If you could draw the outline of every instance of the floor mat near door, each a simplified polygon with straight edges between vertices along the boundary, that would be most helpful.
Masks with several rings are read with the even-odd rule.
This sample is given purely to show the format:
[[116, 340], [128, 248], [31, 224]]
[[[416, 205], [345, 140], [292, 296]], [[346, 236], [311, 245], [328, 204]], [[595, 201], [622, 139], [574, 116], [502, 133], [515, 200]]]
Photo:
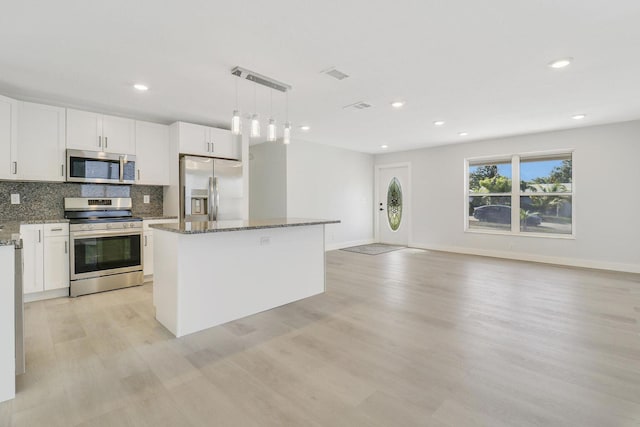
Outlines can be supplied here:
[[346, 248], [340, 250], [346, 251], [364, 254], [371, 255], [376, 255], [407, 248], [404, 246], [400, 246], [384, 244], [366, 244], [368, 245], [363, 245]]

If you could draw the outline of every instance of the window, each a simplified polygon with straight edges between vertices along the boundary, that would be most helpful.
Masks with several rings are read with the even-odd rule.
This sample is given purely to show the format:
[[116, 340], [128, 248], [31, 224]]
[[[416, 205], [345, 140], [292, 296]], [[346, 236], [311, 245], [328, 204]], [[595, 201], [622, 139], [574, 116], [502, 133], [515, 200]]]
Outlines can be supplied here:
[[541, 155], [514, 155], [507, 158], [469, 160], [467, 164], [466, 213], [466, 229], [472, 231], [507, 233], [544, 236], [573, 235], [573, 188], [572, 153], [554, 153]]

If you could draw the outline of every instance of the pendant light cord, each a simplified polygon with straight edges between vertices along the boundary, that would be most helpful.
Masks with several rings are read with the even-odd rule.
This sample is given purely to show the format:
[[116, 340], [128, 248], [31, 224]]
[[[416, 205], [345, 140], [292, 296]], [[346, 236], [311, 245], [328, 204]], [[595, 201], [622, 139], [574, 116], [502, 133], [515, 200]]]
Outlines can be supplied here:
[[236, 110], [238, 110], [239, 101], [238, 90], [238, 81], [239, 77], [236, 77], [235, 86], [235, 90], [236, 106]]

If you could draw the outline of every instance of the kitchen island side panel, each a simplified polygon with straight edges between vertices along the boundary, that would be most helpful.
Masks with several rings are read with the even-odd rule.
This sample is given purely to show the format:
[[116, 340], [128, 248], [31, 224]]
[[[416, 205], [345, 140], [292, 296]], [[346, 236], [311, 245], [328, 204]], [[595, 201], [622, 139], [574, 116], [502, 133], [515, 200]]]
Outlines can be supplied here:
[[[170, 258], [172, 251], [178, 261], [177, 296], [175, 314], [177, 318], [175, 335], [179, 337], [318, 294], [325, 291], [325, 278], [324, 225], [303, 226], [238, 231], [230, 232], [193, 234], [189, 235], [173, 233], [180, 240], [177, 245], [160, 244], [157, 252], [167, 252], [162, 258]], [[160, 314], [161, 309], [159, 303], [157, 319], [164, 324], [163, 318], [168, 317]], [[156, 235], [171, 234], [161, 230]], [[160, 279], [162, 286], [166, 285], [164, 279]]]
[[178, 263], [179, 243], [178, 234], [165, 232], [158, 232], [154, 231], [154, 270], [153, 293], [153, 300], [156, 311], [156, 319], [168, 329], [172, 334], [177, 335], [178, 327], [178, 302], [179, 298], [178, 291]]
[[0, 284], [0, 303], [2, 306], [0, 310], [0, 401], [1, 402], [15, 398], [15, 320], [14, 267], [15, 269], [14, 260], [15, 250], [13, 245], [0, 246]]

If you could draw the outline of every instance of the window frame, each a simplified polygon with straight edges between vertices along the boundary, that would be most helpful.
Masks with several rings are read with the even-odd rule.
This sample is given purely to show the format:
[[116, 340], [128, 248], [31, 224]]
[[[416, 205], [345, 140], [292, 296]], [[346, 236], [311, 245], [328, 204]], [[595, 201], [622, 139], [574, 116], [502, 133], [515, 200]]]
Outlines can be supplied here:
[[[514, 154], [464, 158], [464, 232], [473, 234], [519, 236], [539, 238], [562, 239], [572, 240], [576, 238], [576, 206], [575, 149], [561, 149], [557, 150], [518, 153]], [[538, 233], [520, 230], [520, 216], [521, 196], [537, 195], [532, 192], [523, 192], [520, 188], [520, 159], [552, 157], [569, 156], [572, 161], [572, 173], [571, 192], [544, 194], [548, 195], [571, 196], [571, 234]], [[511, 197], [511, 230], [498, 230], [470, 229], [469, 224], [469, 198], [478, 194], [470, 192], [469, 183], [469, 171], [471, 167], [484, 163], [504, 163], [509, 160], [511, 161], [511, 170], [512, 178], [511, 193], [500, 193], [482, 194], [507, 197]]]

